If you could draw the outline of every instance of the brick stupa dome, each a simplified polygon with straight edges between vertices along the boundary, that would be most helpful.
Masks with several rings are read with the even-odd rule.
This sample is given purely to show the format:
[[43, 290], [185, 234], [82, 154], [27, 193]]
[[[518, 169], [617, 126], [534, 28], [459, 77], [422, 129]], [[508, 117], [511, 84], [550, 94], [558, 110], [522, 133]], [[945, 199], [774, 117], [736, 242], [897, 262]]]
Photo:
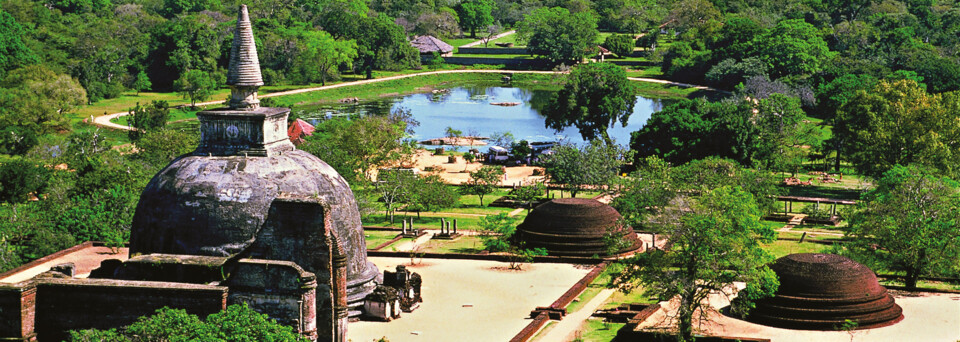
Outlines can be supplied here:
[[[364, 298], [374, 290], [383, 277], [377, 268], [367, 257], [365, 238], [355, 197], [345, 179], [326, 163], [313, 155], [296, 149], [287, 136], [287, 120], [290, 108], [261, 108], [257, 99], [257, 87], [262, 84], [253, 35], [246, 6], [240, 6], [228, 77], [232, 89], [230, 107], [197, 112], [201, 133], [201, 142], [194, 152], [178, 157], [153, 177], [141, 194], [132, 223], [130, 242], [130, 255], [158, 253], [210, 256], [256, 256], [257, 238], [267, 223], [284, 221], [284, 217], [269, 216], [275, 200], [281, 197], [319, 198], [328, 205], [332, 226], [347, 257], [347, 293], [351, 316], [360, 315]], [[324, 250], [298, 251], [312, 257], [297, 263], [309, 272], [324, 272]], [[269, 250], [277, 255], [286, 252]]]
[[631, 227], [620, 222], [622, 216], [612, 207], [593, 199], [577, 198], [564, 198], [552, 200], [536, 207], [517, 228], [516, 238], [526, 243], [526, 248], [545, 248], [549, 255], [568, 256], [610, 255], [603, 237], [610, 232], [620, 235], [628, 242], [627, 246], [615, 252], [616, 254], [634, 251], [642, 247], [642, 243]]
[[808, 330], [837, 330], [848, 320], [858, 322], [858, 329], [882, 327], [894, 324], [903, 319], [902, 310], [884, 287], [880, 286], [873, 271], [863, 265], [843, 256], [828, 254], [803, 253], [788, 255], [776, 260], [770, 267], [779, 277], [780, 285], [774, 297], [758, 301], [755, 308], [749, 313], [747, 320], [760, 324], [782, 328]]

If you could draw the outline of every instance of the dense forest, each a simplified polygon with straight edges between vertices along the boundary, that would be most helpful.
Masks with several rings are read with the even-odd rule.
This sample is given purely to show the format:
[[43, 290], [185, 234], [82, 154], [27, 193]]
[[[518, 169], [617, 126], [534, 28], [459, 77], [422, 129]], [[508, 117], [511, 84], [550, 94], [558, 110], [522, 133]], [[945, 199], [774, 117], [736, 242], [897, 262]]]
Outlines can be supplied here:
[[[78, 108], [133, 91], [186, 92], [199, 84], [222, 88], [239, 3], [250, 5], [265, 82], [269, 85], [319, 84], [349, 74], [371, 77], [371, 71], [421, 69], [419, 54], [407, 41], [412, 35], [431, 34], [445, 39], [483, 35], [518, 28], [529, 45], [545, 50], [537, 55], [548, 59], [555, 35], [537, 34], [553, 20], [573, 18], [568, 26], [593, 40], [598, 32], [615, 32], [642, 51], [663, 73], [658, 77], [727, 89], [756, 100], [771, 120], [758, 125], [730, 113], [750, 110], [748, 102], [725, 103], [685, 100], [654, 115], [649, 125], [636, 134], [631, 147], [642, 157], [657, 154], [676, 165], [709, 156], [729, 157], [747, 166], [786, 171], [804, 161], [775, 149], [783, 145], [810, 145], [818, 153], [853, 162], [868, 176], [878, 177], [895, 164], [919, 163], [943, 169], [945, 174], [956, 176], [955, 116], [960, 79], [960, 4], [953, 0], [782, 0], [778, 1], [672, 0], [369, 0], [0, 0], [0, 203], [0, 271], [85, 240], [124, 242], [139, 193], [151, 175], [176, 156], [192, 149], [198, 137], [192, 132], [159, 129], [145, 134], [131, 133], [137, 153], [117, 152], [106, 140], [117, 133], [79, 127], [65, 115]], [[866, 131], [904, 135], [903, 127], [879, 126], [857, 114], [866, 111], [890, 118], [929, 118], [910, 127], [919, 139], [874, 143], [885, 135], [863, 136]], [[137, 120], [165, 122], [170, 110], [164, 102], [136, 107]], [[835, 128], [828, 141], [795, 128], [812, 116]], [[907, 98], [907, 111], [890, 113], [889, 102]], [[911, 144], [924, 147], [909, 155], [889, 152]], [[733, 146], [720, 152], [712, 147]]]

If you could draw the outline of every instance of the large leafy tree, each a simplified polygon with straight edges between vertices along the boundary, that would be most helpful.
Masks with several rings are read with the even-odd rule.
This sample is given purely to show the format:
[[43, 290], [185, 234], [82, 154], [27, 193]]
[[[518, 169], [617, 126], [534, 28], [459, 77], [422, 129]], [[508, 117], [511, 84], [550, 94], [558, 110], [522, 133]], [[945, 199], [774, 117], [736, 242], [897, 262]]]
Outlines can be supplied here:
[[35, 63], [39, 60], [32, 50], [24, 43], [23, 39], [27, 33], [21, 25], [17, 22], [15, 18], [5, 11], [0, 8], [0, 80], [4, 76], [7, 71]]
[[527, 42], [527, 48], [530, 53], [553, 63], [578, 63], [584, 58], [594, 53], [596, 41], [599, 34], [597, 27], [597, 20], [594, 14], [588, 11], [572, 13], [565, 8], [557, 7], [548, 8], [544, 7], [535, 10], [526, 16], [524, 20], [517, 24], [517, 33], [520, 40]]
[[564, 86], [555, 96], [545, 110], [546, 117], [545, 125], [558, 131], [569, 126], [577, 126], [584, 140], [602, 139], [608, 144], [612, 143], [606, 129], [618, 122], [625, 127], [632, 113], [636, 96], [635, 88], [629, 81], [623, 68], [610, 63], [592, 63], [577, 66], [569, 75]]
[[456, 8], [460, 21], [460, 26], [465, 30], [469, 30], [472, 37], [476, 38], [476, 31], [494, 23], [494, 19], [492, 15], [494, 4], [492, 0], [466, 0], [459, 3]]
[[310, 81], [319, 80], [323, 86], [327, 79], [338, 79], [340, 66], [352, 67], [352, 61], [358, 57], [356, 41], [352, 40], [336, 40], [328, 32], [315, 30], [305, 30], [302, 34], [302, 42], [303, 46], [297, 63], [304, 75], [304, 81]]
[[629, 151], [614, 143], [609, 144], [599, 140], [594, 140], [579, 147], [572, 144], [563, 144], [555, 147], [552, 154], [542, 156], [542, 163], [552, 183], [560, 184], [575, 197], [578, 192], [583, 191], [590, 187], [603, 188], [610, 186], [617, 180], [620, 168], [630, 157]]
[[141, 106], [138, 102], [134, 108], [129, 111], [128, 122], [130, 126], [135, 129], [128, 132], [128, 136], [132, 141], [137, 142], [144, 133], [154, 131], [165, 127], [169, 116], [169, 110], [168, 103], [162, 100], [158, 101], [154, 100], [149, 105]]
[[919, 84], [912, 80], [891, 81], [880, 81], [869, 93], [861, 91], [838, 110], [834, 134], [837, 139], [844, 142], [844, 149], [847, 158], [857, 170], [866, 175], [878, 178], [895, 165], [918, 164], [936, 168], [949, 175], [957, 174], [960, 163], [960, 127], [956, 123], [960, 116], [960, 93], [929, 94]]
[[213, 92], [217, 88], [217, 84], [212, 75], [201, 70], [190, 70], [183, 74], [181, 78], [174, 82], [174, 89], [185, 99], [189, 99], [192, 107], [196, 107], [196, 103], [203, 101], [210, 97]]
[[765, 34], [756, 38], [753, 43], [755, 50], [755, 55], [767, 62], [772, 78], [777, 78], [790, 75], [797, 76], [808, 76], [818, 73], [823, 68], [823, 62], [835, 55], [829, 49], [816, 27], [800, 19], [790, 19], [781, 21], [773, 28]]
[[51, 172], [42, 165], [22, 159], [15, 159], [0, 164], [0, 202], [15, 203], [21, 203], [27, 201], [32, 194], [38, 198], [42, 198], [42, 192], [48, 187]]
[[695, 327], [707, 317], [706, 312], [714, 309], [705, 301], [711, 293], [733, 294], [733, 282], [747, 282], [747, 288], [739, 292], [734, 312], [744, 312], [750, 308], [753, 300], [772, 295], [778, 286], [777, 275], [765, 265], [774, 258], [760, 247], [760, 243], [774, 241], [776, 232], [770, 227], [760, 223], [760, 212], [751, 194], [737, 187], [724, 186], [714, 189], [705, 189], [696, 197], [678, 196], [658, 217], [653, 228], [671, 242], [671, 247], [666, 250], [655, 250], [640, 254], [627, 261], [632, 267], [626, 267], [620, 281], [629, 284], [641, 283], [648, 294], [655, 295], [664, 300], [675, 298], [678, 303], [676, 315], [671, 320], [678, 330], [678, 341], [692, 341]]
[[878, 183], [876, 189], [866, 193], [849, 219], [850, 227], [846, 232], [847, 237], [854, 239], [849, 248], [857, 258], [872, 265], [904, 272], [906, 287], [915, 289], [919, 277], [932, 274], [952, 274], [960, 270], [960, 224], [960, 184], [948, 178], [937, 176], [935, 171], [915, 166], [906, 167], [897, 165], [885, 173]]
[[398, 110], [386, 116], [370, 115], [354, 118], [339, 117], [324, 121], [316, 125], [313, 135], [307, 137], [299, 148], [315, 155], [329, 164], [350, 182], [365, 182], [370, 180], [375, 169], [396, 165], [409, 160], [414, 155], [414, 144], [409, 138], [413, 128], [420, 123], [413, 120], [409, 111]]
[[40, 133], [46, 133], [65, 126], [66, 122], [65, 115], [79, 106], [87, 102], [86, 92], [77, 81], [68, 75], [56, 73], [42, 66], [35, 65], [18, 69], [10, 72], [0, 83], [0, 126], [13, 125], [27, 128]]
[[462, 195], [475, 195], [479, 197], [479, 201], [481, 208], [483, 205], [483, 197], [494, 192], [502, 179], [504, 172], [502, 168], [490, 165], [486, 165], [470, 173], [470, 177], [467, 182], [463, 183], [459, 189]]
[[453, 207], [458, 201], [460, 196], [457, 191], [445, 183], [439, 175], [426, 175], [418, 178], [407, 187], [406, 194], [404, 201], [406, 205], [405, 209], [416, 211], [419, 217], [421, 211], [435, 212], [445, 208]]

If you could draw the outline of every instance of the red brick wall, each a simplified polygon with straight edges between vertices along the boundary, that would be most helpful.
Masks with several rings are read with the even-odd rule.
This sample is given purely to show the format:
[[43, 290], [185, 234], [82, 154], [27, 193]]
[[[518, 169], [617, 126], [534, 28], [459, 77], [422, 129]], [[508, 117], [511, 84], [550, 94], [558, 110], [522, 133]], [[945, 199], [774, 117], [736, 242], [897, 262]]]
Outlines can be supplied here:
[[35, 337], [34, 328], [35, 303], [37, 290], [33, 283], [20, 283], [20, 284], [0, 286], [0, 340], [10, 340], [31, 341]]

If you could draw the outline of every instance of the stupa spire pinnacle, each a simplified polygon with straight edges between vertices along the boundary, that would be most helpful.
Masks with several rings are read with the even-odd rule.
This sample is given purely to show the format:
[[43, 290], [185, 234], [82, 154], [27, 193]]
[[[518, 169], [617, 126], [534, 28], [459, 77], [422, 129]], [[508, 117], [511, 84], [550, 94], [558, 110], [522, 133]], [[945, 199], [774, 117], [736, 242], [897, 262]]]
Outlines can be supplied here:
[[226, 84], [232, 88], [231, 97], [229, 104], [231, 109], [255, 109], [259, 107], [259, 101], [257, 97], [257, 90], [263, 83], [252, 27], [246, 5], [240, 5], [231, 52]]

